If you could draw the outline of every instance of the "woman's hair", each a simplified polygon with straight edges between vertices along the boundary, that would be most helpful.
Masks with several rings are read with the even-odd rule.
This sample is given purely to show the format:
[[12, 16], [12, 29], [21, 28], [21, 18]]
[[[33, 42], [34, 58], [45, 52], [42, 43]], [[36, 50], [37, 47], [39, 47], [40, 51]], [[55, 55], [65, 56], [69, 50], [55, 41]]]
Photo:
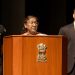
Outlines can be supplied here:
[[34, 18], [37, 20], [38, 23], [38, 18], [35, 16], [27, 16], [24, 20], [25, 25], [29, 19]]

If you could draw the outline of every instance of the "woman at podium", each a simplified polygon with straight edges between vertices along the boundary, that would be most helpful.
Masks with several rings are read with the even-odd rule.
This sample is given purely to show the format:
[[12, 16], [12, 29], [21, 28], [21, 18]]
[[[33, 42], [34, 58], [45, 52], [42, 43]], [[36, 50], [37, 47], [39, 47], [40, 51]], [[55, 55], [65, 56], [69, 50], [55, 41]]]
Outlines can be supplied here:
[[34, 16], [27, 16], [24, 21], [24, 33], [21, 35], [47, 35], [39, 32], [37, 32], [38, 25], [39, 23], [38, 22], [38, 18]]

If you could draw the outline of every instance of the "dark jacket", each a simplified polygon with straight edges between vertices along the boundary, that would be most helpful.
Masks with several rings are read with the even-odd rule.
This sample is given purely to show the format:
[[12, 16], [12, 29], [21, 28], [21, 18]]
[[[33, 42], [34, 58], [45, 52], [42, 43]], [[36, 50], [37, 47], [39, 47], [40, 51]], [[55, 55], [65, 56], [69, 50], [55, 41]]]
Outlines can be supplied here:
[[64, 35], [66, 38], [67, 36], [68, 42], [67, 55], [68, 59], [68, 63], [67, 67], [68, 73], [72, 72], [74, 68], [75, 60], [75, 33], [74, 24], [72, 23], [70, 24], [60, 28], [59, 34]]

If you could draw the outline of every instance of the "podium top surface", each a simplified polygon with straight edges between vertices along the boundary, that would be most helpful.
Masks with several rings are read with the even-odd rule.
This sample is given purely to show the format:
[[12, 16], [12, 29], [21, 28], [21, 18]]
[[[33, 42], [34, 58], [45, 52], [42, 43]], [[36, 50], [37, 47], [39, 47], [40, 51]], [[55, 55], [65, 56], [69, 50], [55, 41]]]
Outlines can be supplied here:
[[64, 37], [64, 35], [44, 35], [46, 36], [40, 35], [41, 36], [37, 35], [11, 35], [7, 36], [3, 36], [6, 37]]

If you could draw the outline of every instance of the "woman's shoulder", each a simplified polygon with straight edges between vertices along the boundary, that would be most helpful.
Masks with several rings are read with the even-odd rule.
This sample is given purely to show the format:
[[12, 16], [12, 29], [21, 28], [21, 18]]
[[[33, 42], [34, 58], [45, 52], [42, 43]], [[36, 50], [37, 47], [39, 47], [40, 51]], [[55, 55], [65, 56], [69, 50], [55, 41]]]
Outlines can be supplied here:
[[[46, 36], [48, 34], [40, 33], [39, 31], [37, 34], [34, 34], [38, 36]], [[32, 34], [24, 33], [20, 35], [31, 35]], [[32, 35], [33, 35], [33, 34]]]
[[46, 36], [48, 35], [43, 33], [39, 33], [37, 35], [42, 36]]
[[28, 33], [22, 33], [24, 34], [20, 34], [23, 35], [28, 35]]

